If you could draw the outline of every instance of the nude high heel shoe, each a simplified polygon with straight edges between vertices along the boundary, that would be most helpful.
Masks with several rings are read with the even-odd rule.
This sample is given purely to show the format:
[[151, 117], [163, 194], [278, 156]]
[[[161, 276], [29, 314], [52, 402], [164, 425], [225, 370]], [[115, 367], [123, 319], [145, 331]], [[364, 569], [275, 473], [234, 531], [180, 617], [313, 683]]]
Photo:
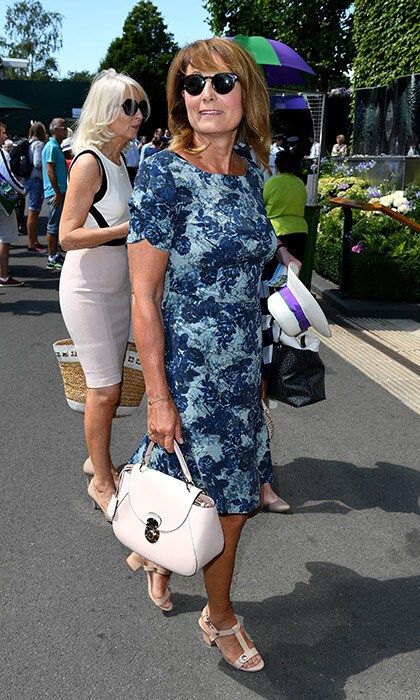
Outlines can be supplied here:
[[[87, 480], [88, 485], [94, 475], [94, 469], [92, 461], [89, 456], [85, 461], [82, 468]], [[115, 485], [117, 488], [119, 481], [119, 474], [113, 469], [112, 474]]]
[[292, 509], [290, 505], [279, 496], [275, 502], [266, 505], [261, 508], [266, 512], [279, 513], [291, 513]]
[[218, 630], [211, 622], [208, 612], [207, 605], [203, 610], [199, 620], [199, 625], [202, 631], [203, 637], [203, 641], [209, 646], [218, 645], [217, 642], [221, 637], [234, 635], [242, 649], [243, 653], [233, 662], [225, 658], [219, 647], [219, 652], [227, 663], [236, 669], [248, 672], [256, 672], [262, 670], [265, 665], [263, 659], [257, 664], [249, 668], [243, 668], [244, 664], [254, 657], [259, 654], [258, 650], [254, 647], [248, 647], [245, 639], [241, 631], [241, 624], [238, 622], [231, 628], [224, 630]]
[[134, 552], [130, 552], [132, 553], [127, 557], [126, 562], [130, 569], [135, 573], [141, 566], [147, 574], [148, 594], [154, 605], [164, 612], [171, 612], [173, 605], [171, 598], [171, 592], [169, 586], [166, 587], [166, 591], [162, 597], [156, 598], [152, 593], [152, 577], [154, 572], [163, 575], [170, 575], [170, 571], [156, 564], [146, 562], [141, 556]]
[[94, 474], [94, 471], [93, 464], [90, 457], [88, 456], [83, 465], [83, 473], [85, 474], [87, 481], [88, 486]]
[[87, 488], [87, 492], [90, 497], [94, 503], [95, 511], [99, 509], [102, 513], [107, 522], [112, 523], [112, 518], [108, 514], [105, 505], [100, 502], [100, 497], [94, 485], [92, 480], [90, 480]]

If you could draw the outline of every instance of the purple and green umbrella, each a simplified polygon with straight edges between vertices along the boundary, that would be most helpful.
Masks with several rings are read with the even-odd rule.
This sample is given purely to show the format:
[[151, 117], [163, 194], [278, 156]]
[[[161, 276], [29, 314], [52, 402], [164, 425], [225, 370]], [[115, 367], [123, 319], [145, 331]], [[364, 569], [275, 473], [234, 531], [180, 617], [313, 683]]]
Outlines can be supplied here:
[[269, 88], [291, 85], [305, 85], [316, 75], [314, 71], [294, 49], [279, 41], [258, 36], [235, 35], [231, 39], [240, 45], [251, 53], [257, 63], [261, 66]]
[[277, 110], [305, 110], [309, 108], [306, 100], [303, 95], [281, 94], [270, 94], [270, 105], [272, 109]]

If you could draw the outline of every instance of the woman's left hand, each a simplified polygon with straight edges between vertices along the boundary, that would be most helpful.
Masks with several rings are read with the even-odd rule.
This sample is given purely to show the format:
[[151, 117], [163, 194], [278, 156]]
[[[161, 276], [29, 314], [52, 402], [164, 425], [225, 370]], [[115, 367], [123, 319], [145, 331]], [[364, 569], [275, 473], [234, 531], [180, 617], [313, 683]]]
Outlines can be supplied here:
[[168, 398], [163, 401], [158, 401], [148, 406], [148, 435], [150, 439], [163, 447], [170, 453], [174, 452], [174, 439], [181, 445], [183, 442], [180, 415], [172, 399]]

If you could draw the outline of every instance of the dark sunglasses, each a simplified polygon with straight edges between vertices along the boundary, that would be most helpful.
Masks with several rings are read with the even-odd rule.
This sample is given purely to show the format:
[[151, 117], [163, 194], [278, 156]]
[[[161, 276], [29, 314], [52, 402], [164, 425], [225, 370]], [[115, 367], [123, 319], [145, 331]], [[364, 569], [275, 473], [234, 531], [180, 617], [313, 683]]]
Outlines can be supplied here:
[[121, 106], [124, 112], [127, 116], [134, 116], [139, 109], [145, 121], [149, 115], [149, 110], [147, 102], [144, 100], [138, 101], [132, 98], [127, 98]]
[[232, 91], [238, 78], [238, 76], [232, 73], [221, 72], [215, 74], [212, 76], [204, 76], [200, 74], [192, 74], [184, 77], [183, 82], [183, 86], [187, 93], [192, 96], [196, 96], [202, 93], [207, 80], [211, 80], [212, 88], [219, 94], [225, 95]]

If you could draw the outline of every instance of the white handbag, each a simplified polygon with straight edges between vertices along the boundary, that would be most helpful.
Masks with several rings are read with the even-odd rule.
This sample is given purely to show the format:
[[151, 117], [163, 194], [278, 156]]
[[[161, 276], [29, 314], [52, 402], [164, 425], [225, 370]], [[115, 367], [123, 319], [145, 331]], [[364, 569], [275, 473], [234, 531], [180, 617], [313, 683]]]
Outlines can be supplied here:
[[208, 563], [224, 549], [224, 537], [214, 501], [201, 490], [194, 485], [188, 468], [178, 444], [174, 442], [175, 452], [182, 470], [185, 480], [178, 479], [148, 467], [150, 456], [154, 443], [150, 441], [141, 464], [126, 465], [121, 472], [118, 490], [111, 500], [108, 509], [115, 535], [125, 546], [145, 558], [169, 570], [182, 575], [191, 576]]

